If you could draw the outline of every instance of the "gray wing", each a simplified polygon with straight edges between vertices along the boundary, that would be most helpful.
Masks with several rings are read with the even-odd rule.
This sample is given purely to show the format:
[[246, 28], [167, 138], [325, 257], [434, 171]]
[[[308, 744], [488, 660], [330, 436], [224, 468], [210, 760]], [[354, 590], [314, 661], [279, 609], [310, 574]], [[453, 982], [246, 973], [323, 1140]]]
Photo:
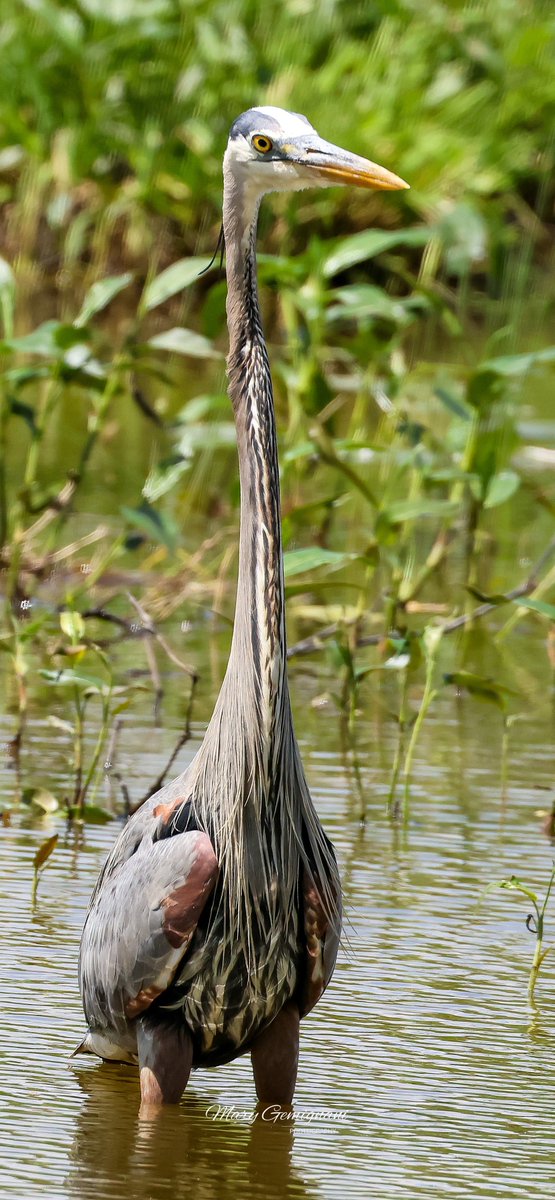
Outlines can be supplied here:
[[92, 1029], [123, 1029], [129, 1020], [143, 1012], [169, 985], [191, 941], [203, 908], [214, 887], [220, 869], [207, 833], [193, 830], [154, 842], [149, 834], [131, 845], [128, 832], [142, 824], [134, 819], [123, 833], [108, 861], [93, 895], [82, 938], [79, 968], [81, 994], [86, 1017]]

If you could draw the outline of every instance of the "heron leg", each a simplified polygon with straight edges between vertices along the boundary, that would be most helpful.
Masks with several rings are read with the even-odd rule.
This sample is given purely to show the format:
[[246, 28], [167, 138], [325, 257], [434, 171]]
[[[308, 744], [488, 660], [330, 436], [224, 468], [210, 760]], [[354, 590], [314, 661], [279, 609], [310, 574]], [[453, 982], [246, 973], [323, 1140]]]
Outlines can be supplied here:
[[263, 1030], [255, 1039], [251, 1048], [251, 1057], [255, 1086], [259, 1101], [284, 1105], [290, 1104], [293, 1097], [297, 1075], [299, 1051], [299, 1010], [296, 1004], [287, 1003], [270, 1025]]
[[144, 1116], [163, 1105], [178, 1103], [187, 1084], [192, 1066], [193, 1052], [193, 1042], [185, 1028], [176, 1023], [145, 1016], [137, 1020], [137, 1040], [140, 1074], [141, 1102], [140, 1115]]

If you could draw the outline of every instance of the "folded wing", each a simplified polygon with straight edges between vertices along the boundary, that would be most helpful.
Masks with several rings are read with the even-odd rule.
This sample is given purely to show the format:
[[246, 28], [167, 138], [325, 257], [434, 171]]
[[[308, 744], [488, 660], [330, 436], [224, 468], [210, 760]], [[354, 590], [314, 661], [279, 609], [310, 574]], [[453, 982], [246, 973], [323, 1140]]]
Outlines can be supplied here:
[[194, 830], [158, 841], [146, 836], [131, 855], [105, 871], [92, 901], [83, 935], [80, 958], [80, 984], [85, 1013], [91, 1029], [121, 1028], [145, 1010], [169, 985], [192, 940], [200, 916], [214, 888], [219, 872], [217, 859], [207, 833]]

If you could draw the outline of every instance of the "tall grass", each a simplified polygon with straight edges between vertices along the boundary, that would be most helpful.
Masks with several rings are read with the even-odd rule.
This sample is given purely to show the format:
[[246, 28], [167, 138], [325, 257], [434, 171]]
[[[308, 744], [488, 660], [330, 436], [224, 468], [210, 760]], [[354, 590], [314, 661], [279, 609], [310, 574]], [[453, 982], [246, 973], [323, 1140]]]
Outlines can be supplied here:
[[[47, 686], [65, 703], [73, 772], [64, 806], [71, 819], [94, 818], [94, 800], [119, 711], [133, 700], [133, 689], [114, 676], [106, 633], [138, 641], [158, 713], [162, 691], [158, 655], [169, 657], [193, 683], [195, 671], [160, 630], [170, 616], [193, 622], [199, 601], [231, 617], [238, 513], [234, 434], [224, 383], [225, 287], [217, 266], [202, 275], [219, 229], [222, 156], [230, 120], [260, 100], [300, 109], [330, 138], [383, 162], [410, 180], [412, 191], [385, 199], [333, 191], [270, 201], [262, 214], [260, 272], [279, 408], [291, 656], [324, 654], [341, 680], [333, 698], [353, 739], [360, 696], [380, 678], [397, 678], [398, 751], [392, 766], [391, 813], [409, 818], [411, 770], [421, 724], [440, 689], [499, 708], [506, 738], [520, 701], [510, 657], [523, 620], [548, 631], [555, 616], [551, 392], [555, 354], [548, 320], [553, 303], [554, 14], [540, 1], [486, 0], [479, 5], [409, 2], [298, 4], [151, 0], [21, 4], [6, 0], [2, 35], [3, 87], [0, 93], [0, 204], [3, 214], [0, 314], [3, 328], [0, 427], [0, 550], [5, 612], [0, 644], [12, 673], [13, 738], [10, 749], [24, 797], [27, 716]], [[151, 449], [141, 479], [126, 474], [125, 448], [138, 437]], [[480, 661], [472, 640], [479, 622], [498, 648], [494, 674]], [[99, 460], [120, 476], [96, 518]], [[83, 761], [84, 722], [96, 700], [98, 733], [91, 762]], [[507, 553], [515, 534], [530, 553]]]

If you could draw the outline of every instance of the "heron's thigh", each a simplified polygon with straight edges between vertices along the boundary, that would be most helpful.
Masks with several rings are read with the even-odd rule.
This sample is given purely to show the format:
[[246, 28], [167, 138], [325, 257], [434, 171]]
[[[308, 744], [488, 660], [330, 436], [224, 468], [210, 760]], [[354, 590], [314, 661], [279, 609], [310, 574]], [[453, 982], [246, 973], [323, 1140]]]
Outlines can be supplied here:
[[297, 1074], [299, 1049], [299, 1011], [297, 1006], [290, 1002], [285, 1005], [272, 1023], [257, 1036], [251, 1045], [251, 1057], [256, 1091], [259, 1101], [286, 1105], [291, 1102], [294, 1092]]

